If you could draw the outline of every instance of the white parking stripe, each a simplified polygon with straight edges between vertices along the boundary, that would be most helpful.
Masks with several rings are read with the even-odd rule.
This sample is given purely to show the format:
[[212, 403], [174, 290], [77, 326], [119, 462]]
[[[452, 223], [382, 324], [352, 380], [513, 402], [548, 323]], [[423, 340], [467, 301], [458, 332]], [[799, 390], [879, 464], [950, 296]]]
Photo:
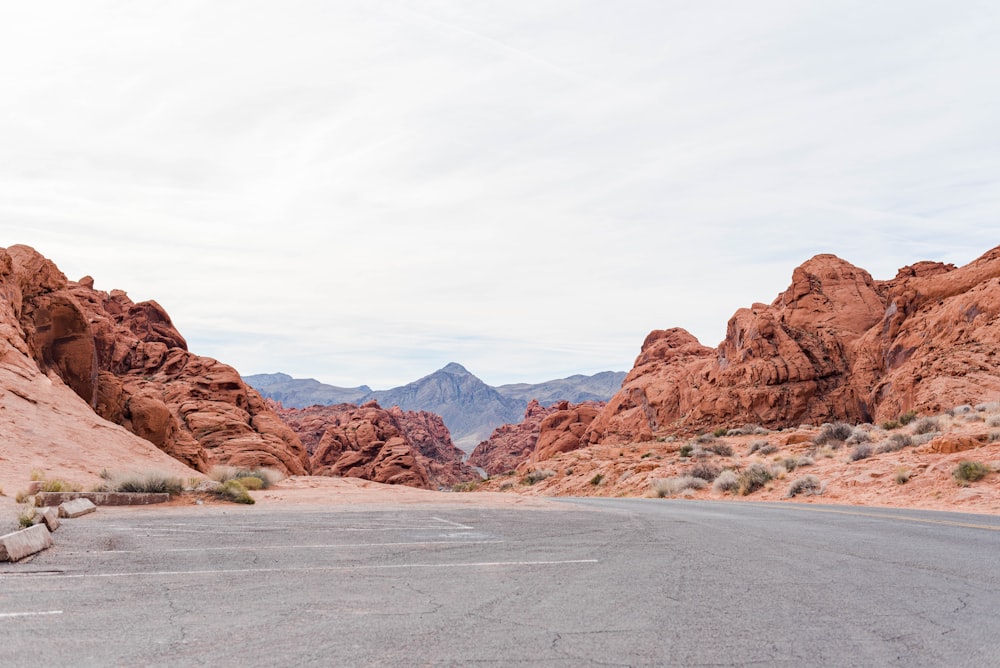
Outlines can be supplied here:
[[0, 613], [0, 618], [30, 617], [35, 616], [42, 616], [63, 614], [63, 610], [56, 610], [52, 611], [27, 612], [9, 613]]
[[469, 526], [450, 521], [436, 517], [431, 517], [430, 519], [445, 523], [455, 527], [468, 530], [472, 530], [474, 527]]
[[444, 545], [474, 545], [503, 543], [502, 539], [488, 541], [439, 541], [405, 542], [371, 543], [293, 545], [264, 545], [242, 546], [195, 548], [179, 548], [140, 550], [109, 550], [93, 552], [68, 552], [65, 554], [95, 556], [111, 554], [182, 552], [231, 551], [251, 551], [275, 549], [326, 549], [411, 546]]
[[[45, 578], [76, 579], [175, 576], [214, 575], [259, 573], [294, 573], [375, 570], [386, 570], [416, 568], [476, 568], [566, 565], [599, 563], [597, 559], [575, 560], [483, 562], [433, 563], [389, 564], [367, 565], [288, 568], [263, 568], [175, 571], [153, 571], [139, 572], [79, 574], [41, 574], [32, 576], [32, 579]], [[24, 575], [9, 575], [0, 575], [0, 580], [26, 577]]]

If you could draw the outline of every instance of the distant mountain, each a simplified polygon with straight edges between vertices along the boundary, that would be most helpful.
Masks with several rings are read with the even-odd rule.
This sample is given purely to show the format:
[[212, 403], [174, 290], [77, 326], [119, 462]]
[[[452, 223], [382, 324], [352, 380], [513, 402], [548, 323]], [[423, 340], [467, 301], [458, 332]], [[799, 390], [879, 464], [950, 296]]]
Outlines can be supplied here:
[[457, 363], [450, 363], [443, 368], [404, 386], [382, 391], [371, 392], [364, 400], [376, 400], [383, 407], [397, 406], [406, 411], [424, 410], [440, 415], [451, 432], [453, 441], [461, 450], [470, 451], [482, 440], [487, 439], [497, 425], [520, 421], [526, 405], [519, 400], [505, 397]]
[[343, 388], [325, 384], [313, 379], [296, 379], [284, 373], [273, 373], [271, 374], [259, 374], [242, 377], [244, 381], [256, 389], [264, 396], [280, 402], [287, 408], [303, 408], [314, 405], [330, 405], [344, 403], [358, 403], [373, 391], [366, 385], [354, 388]]
[[548, 405], [563, 400], [575, 403], [587, 401], [605, 401], [618, 391], [625, 376], [625, 372], [604, 372], [591, 376], [578, 375], [537, 384], [510, 384], [495, 388], [488, 385], [457, 363], [450, 363], [443, 368], [404, 386], [382, 391], [373, 391], [367, 386], [344, 388], [327, 385], [312, 379], [295, 379], [284, 373], [248, 375], [243, 379], [266, 397], [279, 401], [287, 408], [302, 408], [317, 404], [326, 405], [341, 403], [361, 404], [373, 400], [383, 407], [398, 406], [405, 411], [427, 411], [441, 416], [457, 447], [469, 452], [501, 425], [519, 423], [531, 398]]
[[526, 403], [535, 398], [541, 405], [548, 405], [560, 401], [568, 401], [573, 404], [588, 401], [605, 401], [619, 390], [627, 374], [623, 372], [605, 371], [592, 376], [578, 375], [536, 384], [519, 383], [497, 386], [496, 390], [505, 397], [518, 399]]

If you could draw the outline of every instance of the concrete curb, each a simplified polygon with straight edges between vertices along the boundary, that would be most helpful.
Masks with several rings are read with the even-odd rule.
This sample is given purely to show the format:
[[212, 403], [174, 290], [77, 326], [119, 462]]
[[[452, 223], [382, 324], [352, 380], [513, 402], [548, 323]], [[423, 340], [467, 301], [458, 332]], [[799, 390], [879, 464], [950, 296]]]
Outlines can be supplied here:
[[171, 496], [166, 493], [132, 493], [110, 492], [40, 492], [35, 495], [37, 506], [57, 506], [67, 501], [77, 499], [86, 499], [98, 506], [144, 505], [168, 502]]
[[59, 516], [66, 518], [76, 518], [96, 511], [96, 505], [88, 499], [81, 498], [65, 501], [59, 505]]
[[53, 543], [50, 532], [44, 524], [39, 524], [34, 526], [2, 536], [0, 536], [0, 561], [16, 561], [51, 547]]

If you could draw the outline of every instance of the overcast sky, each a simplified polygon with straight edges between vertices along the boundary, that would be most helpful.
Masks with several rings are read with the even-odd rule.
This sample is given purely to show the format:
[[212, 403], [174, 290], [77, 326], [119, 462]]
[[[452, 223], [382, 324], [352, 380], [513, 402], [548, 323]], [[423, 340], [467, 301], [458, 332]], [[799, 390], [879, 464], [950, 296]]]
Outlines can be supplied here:
[[155, 299], [168, 310], [193, 352], [218, 358], [246, 374], [281, 371], [346, 387], [366, 383], [379, 390], [408, 382], [456, 360], [492, 385], [630, 368], [648, 331], [682, 325], [708, 345], [718, 345], [735, 309], [770, 300], [788, 286], [793, 268], [817, 253], [834, 253], [884, 279], [921, 258], [965, 264], [1000, 242], [1000, 23], [996, 1], [593, 1], [207, 2], [5, 2], [0, 9], [0, 247], [25, 242], [52, 259], [73, 281], [89, 273], [100, 290], [125, 289], [133, 300]]

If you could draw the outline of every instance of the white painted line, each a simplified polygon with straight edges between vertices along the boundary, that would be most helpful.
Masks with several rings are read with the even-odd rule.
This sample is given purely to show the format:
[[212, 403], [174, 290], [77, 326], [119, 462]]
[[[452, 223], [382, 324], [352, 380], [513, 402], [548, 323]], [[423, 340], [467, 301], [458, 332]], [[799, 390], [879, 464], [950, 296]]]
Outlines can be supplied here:
[[450, 521], [441, 518], [435, 517], [431, 517], [431, 519], [444, 523], [448, 524], [455, 527], [463, 529], [470, 530], [474, 529], [474, 527], [469, 526]]
[[336, 544], [286, 545], [265, 545], [195, 548], [179, 548], [140, 550], [109, 550], [93, 552], [68, 552], [64, 554], [95, 556], [110, 554], [117, 554], [179, 552], [234, 551], [251, 551], [277, 549], [324, 549], [413, 546], [454, 545], [458, 546], [465, 545], [498, 544], [505, 542], [501, 540], [492, 540], [490, 541], [436, 541]]
[[63, 610], [56, 610], [52, 611], [27, 612], [11, 613], [0, 613], [0, 618], [30, 617], [35, 616], [42, 616], [63, 614]]
[[[53, 574], [37, 575], [32, 578], [58, 578], [71, 579], [181, 576], [268, 573], [298, 573], [344, 571], [405, 569], [414, 568], [476, 568], [537, 566], [591, 564], [598, 563], [597, 558], [576, 560], [527, 561], [487, 562], [442, 563], [387, 564], [379, 565], [341, 566], [289, 568], [263, 568], [175, 571], [153, 571], [141, 572], [78, 574]], [[0, 580], [25, 577], [23, 575], [0, 575]]]
[[[214, 531], [187, 529], [175, 529], [159, 527], [114, 527], [113, 530], [125, 532], [148, 532], [152, 535], [175, 533], [185, 533], [205, 535], [240, 535], [265, 531], [286, 531], [290, 529], [307, 529], [319, 532], [363, 532], [386, 531], [441, 530], [445, 527], [439, 525], [423, 526], [397, 526], [375, 527], [328, 527], [309, 525], [300, 526], [286, 525], [279, 527], [256, 527], [239, 530], [235, 530], [231, 527], [225, 530]], [[466, 530], [470, 530], [474, 528], [460, 525], [456, 527]]]

